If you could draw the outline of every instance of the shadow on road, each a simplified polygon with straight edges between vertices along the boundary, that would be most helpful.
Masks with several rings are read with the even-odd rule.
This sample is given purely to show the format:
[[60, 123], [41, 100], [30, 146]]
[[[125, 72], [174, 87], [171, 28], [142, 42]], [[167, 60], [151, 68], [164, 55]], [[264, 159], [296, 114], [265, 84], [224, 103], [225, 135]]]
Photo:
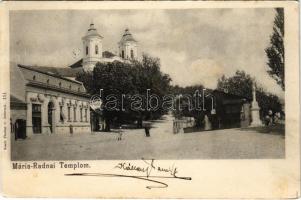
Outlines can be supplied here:
[[248, 131], [254, 131], [265, 134], [279, 135], [283, 135], [284, 137], [285, 133], [285, 124], [274, 124], [276, 125], [269, 126], [255, 127], [241, 128], [241, 130]]

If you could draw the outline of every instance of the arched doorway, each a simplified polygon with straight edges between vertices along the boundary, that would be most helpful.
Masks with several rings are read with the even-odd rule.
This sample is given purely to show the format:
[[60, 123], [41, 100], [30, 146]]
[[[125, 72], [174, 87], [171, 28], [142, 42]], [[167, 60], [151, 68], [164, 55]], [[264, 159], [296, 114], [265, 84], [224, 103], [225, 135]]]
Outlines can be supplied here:
[[50, 132], [53, 133], [54, 127], [54, 118], [53, 120], [54, 116], [54, 106], [53, 102], [49, 102], [48, 105], [48, 124], [50, 125], [49, 129], [50, 127]]

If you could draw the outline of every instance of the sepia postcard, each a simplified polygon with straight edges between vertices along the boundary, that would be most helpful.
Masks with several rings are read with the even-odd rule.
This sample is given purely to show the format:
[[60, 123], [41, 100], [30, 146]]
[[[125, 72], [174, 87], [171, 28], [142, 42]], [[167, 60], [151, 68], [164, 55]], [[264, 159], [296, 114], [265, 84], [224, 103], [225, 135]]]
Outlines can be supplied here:
[[236, 199], [241, 198], [255, 199], [259, 198], [282, 199], [300, 197], [300, 147], [299, 118], [300, 114], [299, 89], [299, 3], [294, 1], [182, 1], [66, 2], [23, 2], [1, 2], [0, 7], [0, 30], [1, 146], [1, 194], [7, 197], [40, 197], [105, 198], [194, 198]]

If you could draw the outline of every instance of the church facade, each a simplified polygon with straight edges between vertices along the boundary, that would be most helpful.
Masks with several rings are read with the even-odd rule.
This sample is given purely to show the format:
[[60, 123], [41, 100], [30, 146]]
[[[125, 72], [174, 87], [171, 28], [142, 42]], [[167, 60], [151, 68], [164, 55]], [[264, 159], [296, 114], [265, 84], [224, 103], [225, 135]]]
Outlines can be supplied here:
[[86, 71], [92, 71], [95, 66], [97, 62], [112, 62], [116, 61], [125, 62], [138, 59], [138, 43], [130, 32], [128, 28], [127, 28], [122, 36], [120, 41], [118, 43], [118, 55], [108, 51], [103, 51], [103, 41], [104, 37], [99, 34], [93, 23], [91, 23], [86, 35], [82, 37], [83, 48], [82, 49], [82, 59], [70, 66], [70, 68], [81, 68]]

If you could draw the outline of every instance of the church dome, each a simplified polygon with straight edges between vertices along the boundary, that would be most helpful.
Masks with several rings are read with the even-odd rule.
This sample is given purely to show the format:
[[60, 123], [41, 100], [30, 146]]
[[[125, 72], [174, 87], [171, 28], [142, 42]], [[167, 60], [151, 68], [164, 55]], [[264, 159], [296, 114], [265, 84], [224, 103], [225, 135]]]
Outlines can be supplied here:
[[128, 28], [126, 29], [125, 30], [125, 31], [120, 42], [121, 43], [128, 42], [129, 41], [133, 42], [137, 42], [133, 37]]
[[84, 38], [91, 36], [96, 36], [102, 38], [103, 38], [97, 31], [97, 29], [95, 28], [93, 23], [91, 23], [86, 35], [85, 34]]

